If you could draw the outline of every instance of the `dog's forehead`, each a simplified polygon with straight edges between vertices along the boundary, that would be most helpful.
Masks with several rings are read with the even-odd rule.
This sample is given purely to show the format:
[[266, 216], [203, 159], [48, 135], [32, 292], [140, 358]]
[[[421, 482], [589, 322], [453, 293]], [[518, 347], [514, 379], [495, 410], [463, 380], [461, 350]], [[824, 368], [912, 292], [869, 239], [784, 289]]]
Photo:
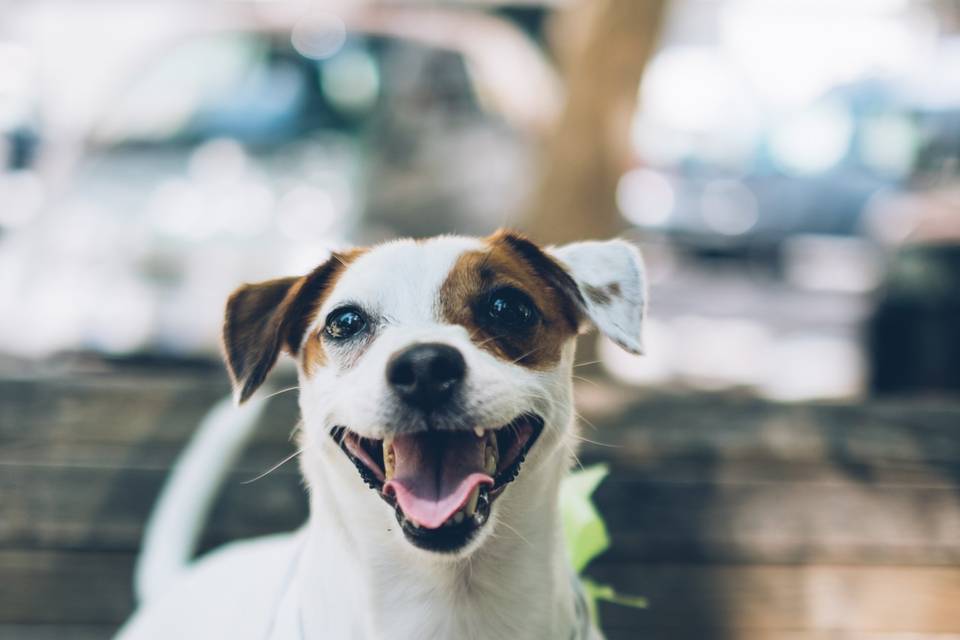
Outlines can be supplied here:
[[372, 307], [398, 321], [422, 319], [426, 315], [432, 316], [439, 291], [460, 257], [467, 252], [483, 249], [485, 245], [481, 239], [455, 236], [447, 236], [424, 240], [400, 240], [377, 246], [354, 260], [342, 274], [324, 304], [321, 312], [326, 312], [343, 303], [353, 303]]

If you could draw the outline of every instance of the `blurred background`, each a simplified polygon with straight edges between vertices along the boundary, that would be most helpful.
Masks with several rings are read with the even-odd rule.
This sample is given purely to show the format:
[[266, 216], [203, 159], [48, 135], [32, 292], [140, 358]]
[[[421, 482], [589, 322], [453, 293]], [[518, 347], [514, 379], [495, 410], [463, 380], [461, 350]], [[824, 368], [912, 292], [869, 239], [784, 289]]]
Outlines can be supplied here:
[[[581, 340], [577, 393], [588, 428], [583, 460], [609, 463], [615, 471], [596, 497], [610, 524], [614, 545], [591, 573], [651, 602], [647, 610], [602, 609], [608, 636], [614, 638], [960, 639], [960, 260], [960, 2], [947, 0], [471, 0], [159, 2], [0, 0], [0, 636], [14, 638], [106, 638], [131, 609], [130, 570], [144, 521], [170, 463], [206, 410], [228, 390], [217, 347], [223, 301], [238, 283], [306, 272], [337, 248], [408, 235], [481, 234], [512, 225], [545, 244], [621, 235], [639, 243], [647, 261], [652, 291], [644, 357], [629, 356], [594, 336]], [[297, 526], [306, 510], [293, 464], [253, 484], [240, 485], [287, 455], [296, 402], [289, 392], [271, 399], [260, 435], [226, 488], [205, 544]], [[288, 366], [279, 372], [277, 388], [295, 384]]]

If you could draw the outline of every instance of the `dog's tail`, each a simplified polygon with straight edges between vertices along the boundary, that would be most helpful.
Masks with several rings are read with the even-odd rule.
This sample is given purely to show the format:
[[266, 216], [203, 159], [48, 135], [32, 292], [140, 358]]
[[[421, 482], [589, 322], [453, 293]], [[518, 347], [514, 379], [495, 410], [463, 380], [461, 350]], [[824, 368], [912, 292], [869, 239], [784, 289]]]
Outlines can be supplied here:
[[230, 397], [220, 401], [209, 411], [175, 463], [146, 524], [140, 553], [135, 567], [134, 587], [137, 600], [142, 603], [160, 592], [189, 565], [210, 510], [227, 473], [252, 435], [266, 403], [264, 399], [252, 399], [238, 408]]

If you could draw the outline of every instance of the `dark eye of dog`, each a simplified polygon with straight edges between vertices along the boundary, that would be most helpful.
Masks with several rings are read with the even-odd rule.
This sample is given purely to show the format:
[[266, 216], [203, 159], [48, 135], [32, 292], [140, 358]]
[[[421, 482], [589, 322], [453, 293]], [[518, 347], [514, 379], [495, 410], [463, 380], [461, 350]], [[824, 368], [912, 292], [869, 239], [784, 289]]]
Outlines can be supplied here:
[[537, 310], [531, 299], [525, 294], [515, 289], [507, 288], [494, 291], [490, 294], [487, 311], [490, 319], [497, 324], [508, 328], [519, 329], [527, 328], [533, 325], [537, 319]]
[[360, 310], [354, 307], [344, 307], [331, 312], [327, 317], [324, 330], [329, 337], [336, 339], [345, 339], [355, 335], [364, 329], [367, 323], [366, 318]]

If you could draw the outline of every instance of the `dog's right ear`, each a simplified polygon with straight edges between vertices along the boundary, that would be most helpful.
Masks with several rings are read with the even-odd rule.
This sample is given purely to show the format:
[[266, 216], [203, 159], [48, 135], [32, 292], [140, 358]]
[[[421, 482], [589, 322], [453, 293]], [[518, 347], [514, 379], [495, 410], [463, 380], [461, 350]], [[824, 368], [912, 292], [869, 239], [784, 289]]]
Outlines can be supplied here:
[[639, 354], [643, 353], [642, 336], [647, 297], [647, 291], [644, 265], [638, 249], [630, 243], [618, 239], [600, 242], [596, 241], [578, 242], [547, 250], [567, 269], [580, 293], [579, 300], [587, 317], [603, 334], [630, 353]]
[[302, 288], [304, 277], [288, 277], [255, 284], [247, 284], [234, 291], [227, 301], [222, 335], [225, 360], [237, 399], [241, 403], [248, 399], [262, 383], [274, 365], [286, 339], [286, 328], [289, 324], [288, 318], [298, 291]]

